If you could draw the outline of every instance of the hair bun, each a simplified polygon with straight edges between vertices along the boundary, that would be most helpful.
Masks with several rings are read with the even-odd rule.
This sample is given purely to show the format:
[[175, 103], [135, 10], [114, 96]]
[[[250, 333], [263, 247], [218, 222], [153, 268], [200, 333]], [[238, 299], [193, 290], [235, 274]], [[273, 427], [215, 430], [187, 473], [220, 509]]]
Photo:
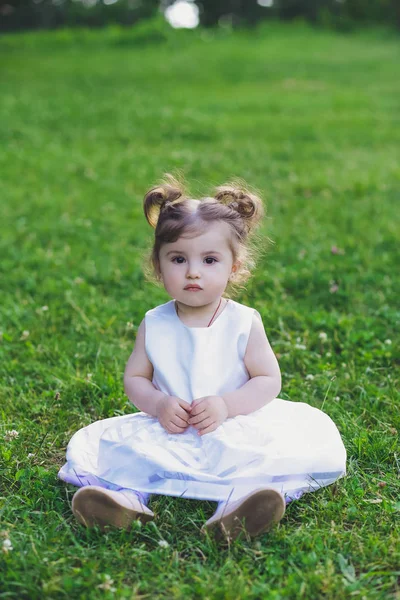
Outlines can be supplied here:
[[156, 228], [161, 211], [167, 209], [175, 203], [175, 201], [184, 197], [184, 189], [181, 183], [171, 175], [167, 174], [159, 185], [149, 190], [145, 196], [143, 203], [144, 212], [147, 220], [151, 227]]
[[259, 196], [253, 193], [240, 183], [240, 182], [233, 182], [217, 187], [215, 197], [216, 200], [234, 210], [242, 217], [248, 230], [252, 229], [260, 220], [264, 213], [263, 203]]

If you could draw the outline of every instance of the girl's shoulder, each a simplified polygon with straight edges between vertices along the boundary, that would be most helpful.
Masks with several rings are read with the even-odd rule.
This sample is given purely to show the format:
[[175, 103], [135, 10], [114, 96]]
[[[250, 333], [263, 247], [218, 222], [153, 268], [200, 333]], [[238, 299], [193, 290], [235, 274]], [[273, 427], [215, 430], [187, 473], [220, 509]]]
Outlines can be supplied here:
[[244, 304], [242, 304], [230, 298], [228, 303], [227, 308], [230, 308], [230, 311], [231, 315], [235, 316], [240, 316], [250, 318], [256, 313], [255, 309], [252, 308]]
[[229, 302], [237, 311], [240, 311], [249, 314], [253, 314], [256, 312], [254, 308], [248, 306], [240, 303], [234, 300], [230, 299]]
[[174, 300], [171, 300], [165, 303], [148, 310], [145, 314], [145, 317], [154, 318], [162, 317], [171, 315], [175, 311], [174, 304]]

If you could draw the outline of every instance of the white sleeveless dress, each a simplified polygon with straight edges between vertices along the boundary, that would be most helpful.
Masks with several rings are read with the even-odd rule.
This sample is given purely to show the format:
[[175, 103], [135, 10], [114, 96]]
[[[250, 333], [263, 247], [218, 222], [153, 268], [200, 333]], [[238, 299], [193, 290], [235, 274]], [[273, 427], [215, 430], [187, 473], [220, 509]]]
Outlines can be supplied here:
[[[327, 414], [305, 403], [288, 401], [276, 398], [255, 412], [228, 419], [213, 432], [200, 437], [192, 426], [181, 434], [168, 434], [156, 418], [141, 412], [101, 420], [81, 429], [71, 438], [67, 450], [67, 461], [58, 474], [60, 479], [78, 486], [97, 484], [110, 489], [132, 489], [145, 494], [152, 493], [218, 501], [235, 500], [261, 486], [273, 487], [283, 493], [288, 501], [332, 483], [346, 474], [346, 452], [337, 427]], [[242, 387], [250, 378], [244, 363], [244, 357], [255, 310], [231, 300], [210, 327], [187, 327], [176, 314], [175, 301], [171, 300], [147, 312], [145, 316], [145, 346], [148, 357], [154, 368], [153, 383], [156, 388], [169, 395], [175, 395], [189, 402], [206, 395], [221, 395]]]

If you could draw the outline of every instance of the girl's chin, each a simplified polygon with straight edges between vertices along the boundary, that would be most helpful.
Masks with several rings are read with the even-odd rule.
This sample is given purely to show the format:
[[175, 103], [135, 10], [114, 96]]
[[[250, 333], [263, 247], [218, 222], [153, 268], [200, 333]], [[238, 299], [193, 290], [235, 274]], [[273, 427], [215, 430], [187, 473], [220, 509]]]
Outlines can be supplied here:
[[189, 306], [194, 307], [200, 307], [212, 304], [219, 301], [220, 297], [214, 298], [208, 298], [201, 294], [196, 292], [192, 293], [186, 293], [185, 291], [185, 296], [180, 295], [173, 296], [173, 299], [180, 304]]

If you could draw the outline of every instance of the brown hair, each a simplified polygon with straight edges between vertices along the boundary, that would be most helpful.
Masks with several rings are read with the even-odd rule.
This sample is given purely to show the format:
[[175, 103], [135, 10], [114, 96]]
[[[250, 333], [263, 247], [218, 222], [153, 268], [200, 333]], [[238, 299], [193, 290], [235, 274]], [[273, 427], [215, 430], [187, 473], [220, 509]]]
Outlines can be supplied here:
[[181, 237], [189, 237], [198, 235], [206, 231], [209, 222], [224, 221], [229, 225], [231, 232], [229, 243], [234, 262], [240, 263], [237, 271], [231, 275], [225, 295], [230, 297], [231, 293], [240, 289], [250, 276], [262, 247], [261, 243], [255, 243], [255, 230], [260, 223], [264, 213], [263, 203], [256, 191], [251, 191], [244, 181], [235, 179], [224, 185], [217, 187], [213, 197], [205, 197], [200, 200], [194, 200], [186, 193], [183, 181], [167, 174], [158, 186], [151, 188], [145, 196], [143, 203], [144, 212], [148, 222], [155, 230], [154, 243], [147, 257], [145, 272], [146, 279], [155, 283], [160, 283], [159, 264], [159, 254], [162, 244], [174, 242]]

